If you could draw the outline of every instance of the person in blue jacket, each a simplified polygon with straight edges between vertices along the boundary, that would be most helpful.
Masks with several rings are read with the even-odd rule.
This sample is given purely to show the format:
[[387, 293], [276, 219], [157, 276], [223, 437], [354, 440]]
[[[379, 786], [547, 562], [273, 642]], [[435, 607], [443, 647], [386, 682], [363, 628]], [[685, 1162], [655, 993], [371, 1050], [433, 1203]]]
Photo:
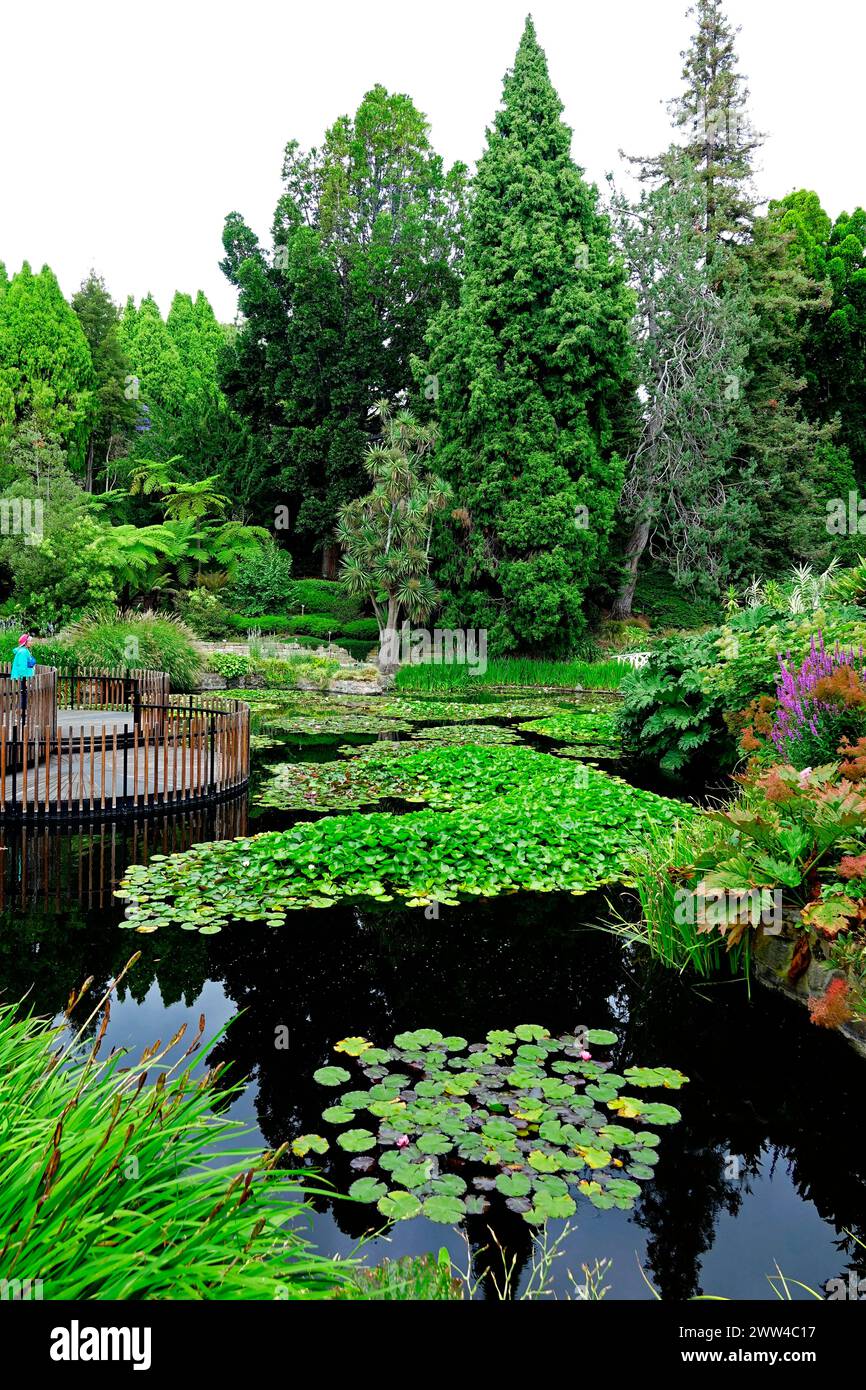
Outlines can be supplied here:
[[21, 714], [22, 724], [26, 723], [27, 713], [27, 692], [26, 679], [32, 676], [37, 664], [30, 650], [32, 639], [28, 634], [22, 634], [12, 660], [10, 678], [21, 680]]
[[31, 676], [36, 667], [37, 663], [30, 650], [32, 639], [28, 634], [22, 634], [13, 657], [10, 675], [12, 679], [23, 679]]

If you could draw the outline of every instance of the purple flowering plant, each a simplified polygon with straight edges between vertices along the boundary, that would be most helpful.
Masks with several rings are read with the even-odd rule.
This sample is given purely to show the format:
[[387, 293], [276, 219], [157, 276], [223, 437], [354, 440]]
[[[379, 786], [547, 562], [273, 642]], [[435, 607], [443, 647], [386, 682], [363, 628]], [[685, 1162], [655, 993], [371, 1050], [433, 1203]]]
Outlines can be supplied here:
[[825, 648], [823, 634], [820, 630], [811, 640], [809, 653], [798, 667], [789, 654], [780, 658], [771, 739], [777, 751], [786, 762], [798, 768], [811, 764], [835, 760], [842, 737], [858, 736], [863, 732], [864, 714], [862, 705], [855, 708], [846, 707], [843, 697], [834, 701], [826, 699], [826, 686], [819, 696], [815, 687], [847, 668], [853, 678], [866, 686], [866, 666], [862, 644], [858, 649], [841, 647], [837, 641], [831, 652]]

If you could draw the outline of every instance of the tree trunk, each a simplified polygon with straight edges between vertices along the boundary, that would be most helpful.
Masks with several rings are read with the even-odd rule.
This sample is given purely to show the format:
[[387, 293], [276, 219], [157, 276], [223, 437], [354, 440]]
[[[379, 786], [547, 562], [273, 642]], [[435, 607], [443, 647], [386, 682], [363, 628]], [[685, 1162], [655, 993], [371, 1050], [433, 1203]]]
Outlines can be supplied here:
[[627, 574], [611, 610], [611, 617], [615, 620], [626, 620], [631, 616], [633, 599], [637, 580], [638, 566], [649, 539], [650, 525], [648, 520], [636, 522], [628, 542], [625, 553], [628, 564]]
[[331, 543], [329, 543], [324, 546], [322, 554], [322, 578], [334, 580], [337, 574], [339, 551], [338, 547]]
[[400, 665], [399, 647], [400, 635], [398, 624], [400, 609], [399, 601], [393, 596], [389, 597], [387, 613], [384, 627], [380, 626], [378, 664], [380, 671], [384, 674], [392, 674]]
[[92, 434], [88, 446], [86, 468], [85, 487], [85, 491], [89, 493], [93, 493], [93, 469], [94, 447], [94, 439]]

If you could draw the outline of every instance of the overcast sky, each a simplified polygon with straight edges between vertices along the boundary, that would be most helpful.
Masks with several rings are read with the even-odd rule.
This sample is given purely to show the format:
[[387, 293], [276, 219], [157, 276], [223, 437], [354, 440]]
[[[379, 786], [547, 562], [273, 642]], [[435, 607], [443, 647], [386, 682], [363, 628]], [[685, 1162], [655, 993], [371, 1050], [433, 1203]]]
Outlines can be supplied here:
[[[27, 258], [36, 269], [47, 261], [69, 295], [92, 265], [103, 274], [116, 300], [152, 292], [165, 313], [175, 290], [205, 291], [223, 321], [235, 317], [235, 293], [218, 269], [223, 218], [234, 209], [265, 239], [277, 198], [283, 146], [290, 137], [310, 146], [339, 114], [352, 111], [374, 83], [409, 94], [430, 120], [432, 144], [448, 160], [476, 161], [530, 7], [574, 136], [573, 155], [596, 182], [618, 167], [618, 149], [641, 153], [660, 149], [670, 137], [664, 102], [680, 90], [680, 54], [691, 32], [686, 0], [380, 0], [234, 0], [147, 0], [136, 5], [119, 0], [32, 0], [2, 15], [0, 254], [11, 274]], [[768, 135], [757, 183], [763, 196], [779, 196], [796, 187], [815, 188], [831, 215], [866, 201], [862, 64], [866, 45], [866, 4], [854, 0], [728, 0], [727, 13], [741, 27], [739, 65], [749, 78], [755, 124]]]

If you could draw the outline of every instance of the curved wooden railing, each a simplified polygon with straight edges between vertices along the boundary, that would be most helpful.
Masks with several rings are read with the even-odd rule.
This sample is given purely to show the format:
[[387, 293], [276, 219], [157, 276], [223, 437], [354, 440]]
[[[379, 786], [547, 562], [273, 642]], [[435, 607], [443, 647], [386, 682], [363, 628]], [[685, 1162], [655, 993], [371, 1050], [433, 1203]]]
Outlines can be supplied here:
[[[242, 702], [210, 695], [170, 696], [166, 676], [149, 671], [144, 693], [137, 682], [142, 673], [92, 673], [56, 674], [56, 693], [60, 694], [61, 714], [52, 706], [47, 722], [37, 721], [31, 693], [36, 674], [28, 681], [26, 723], [17, 722], [14, 704], [9, 705], [10, 722], [0, 721], [0, 819], [82, 819], [197, 806], [236, 794], [249, 780], [249, 707]], [[84, 702], [63, 711], [64, 697]]]
[[0, 663], [0, 726], [8, 730], [25, 722], [55, 731], [56, 723], [57, 693], [57, 672], [51, 667], [37, 666], [32, 676], [25, 679], [11, 679], [11, 662]]

